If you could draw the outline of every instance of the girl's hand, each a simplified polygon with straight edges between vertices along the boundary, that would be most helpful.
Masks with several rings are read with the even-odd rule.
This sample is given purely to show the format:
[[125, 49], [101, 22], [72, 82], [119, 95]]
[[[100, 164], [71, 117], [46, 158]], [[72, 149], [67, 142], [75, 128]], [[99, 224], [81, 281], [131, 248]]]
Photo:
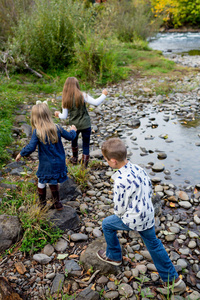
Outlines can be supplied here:
[[73, 126], [70, 126], [70, 130], [73, 130], [77, 131], [77, 129], [75, 125], [71, 125]]
[[108, 92], [105, 88], [102, 92], [102, 94], [106, 95], [107, 97], [108, 93]]
[[60, 112], [59, 111], [55, 111], [55, 117], [59, 117]]
[[16, 158], [17, 163], [21, 158], [21, 154], [19, 153]]

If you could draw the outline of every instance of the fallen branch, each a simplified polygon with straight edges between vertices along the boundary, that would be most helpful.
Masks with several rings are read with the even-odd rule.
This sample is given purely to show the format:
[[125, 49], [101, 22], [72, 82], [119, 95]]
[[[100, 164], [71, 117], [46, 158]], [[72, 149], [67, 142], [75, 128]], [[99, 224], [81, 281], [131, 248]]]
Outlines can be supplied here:
[[42, 78], [43, 76], [39, 73], [31, 68], [29, 66], [25, 61], [24, 63], [25, 65], [28, 70], [36, 75], [37, 77]]
[[7, 257], [5, 258], [4, 258], [2, 262], [1, 261], [0, 266], [5, 263], [8, 259]]
[[94, 278], [100, 271], [101, 270], [98, 270], [94, 272], [94, 273], [88, 281], [86, 282], [83, 281], [78, 279], [75, 279], [75, 281], [82, 284], [83, 285], [87, 286], [91, 283]]

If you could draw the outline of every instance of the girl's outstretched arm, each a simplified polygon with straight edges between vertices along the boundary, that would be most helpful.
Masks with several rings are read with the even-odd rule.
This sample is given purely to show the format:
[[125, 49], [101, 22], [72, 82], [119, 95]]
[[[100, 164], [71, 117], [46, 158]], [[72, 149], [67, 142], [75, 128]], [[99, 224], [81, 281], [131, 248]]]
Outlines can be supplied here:
[[73, 125], [69, 128], [72, 130], [68, 131], [64, 130], [60, 125], [59, 127], [61, 132], [61, 136], [68, 140], [73, 140], [76, 136], [76, 130], [77, 130], [75, 126]]
[[19, 160], [20, 162], [21, 156], [21, 154], [19, 153], [16, 158], [17, 163]]
[[86, 102], [92, 105], [97, 106], [101, 104], [105, 99], [108, 93], [106, 89], [105, 88], [102, 92], [102, 95], [99, 97], [95, 99], [87, 94], [83, 93], [85, 102]]
[[55, 117], [59, 117], [61, 119], [66, 119], [68, 115], [68, 109], [64, 108], [62, 109], [62, 113], [58, 112], [60, 111], [55, 111]]

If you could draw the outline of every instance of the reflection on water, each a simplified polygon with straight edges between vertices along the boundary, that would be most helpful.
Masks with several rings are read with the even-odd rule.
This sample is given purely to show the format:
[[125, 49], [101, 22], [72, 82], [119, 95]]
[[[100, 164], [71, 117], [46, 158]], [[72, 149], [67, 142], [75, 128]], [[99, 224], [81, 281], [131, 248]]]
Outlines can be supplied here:
[[189, 50], [187, 54], [190, 54], [188, 55], [193, 56], [200, 55], [200, 50], [190, 50], [190, 52]]
[[197, 118], [190, 121], [184, 120], [186, 119], [180, 121], [181, 125], [182, 125], [188, 128], [193, 127], [197, 127], [199, 126], [200, 128], [200, 119], [199, 117], [195, 117]]
[[185, 33], [179, 33], [175, 32], [173, 33], [158, 33], [155, 37], [150, 40], [149, 45], [152, 49], [157, 50], [159, 50], [163, 52], [184, 53], [186, 53], [191, 55], [199, 55], [199, 52], [196, 54], [192, 51], [200, 51], [200, 34], [199, 32], [193, 33], [189, 32]]
[[[178, 186], [179, 185], [183, 186], [185, 182], [190, 183], [193, 185], [200, 183], [200, 163], [199, 161], [200, 147], [196, 146], [195, 143], [200, 143], [200, 138], [198, 135], [200, 131], [200, 120], [194, 120], [185, 124], [181, 124], [176, 115], [168, 114], [169, 121], [164, 121], [163, 117], [167, 115], [163, 112], [151, 112], [148, 117], [155, 117], [155, 122], [160, 125], [153, 129], [151, 126], [151, 122], [146, 118], [140, 118], [141, 126], [136, 129], [131, 129], [121, 138], [124, 138], [132, 154], [130, 159], [134, 163], [144, 166], [150, 163], [160, 162], [165, 165], [165, 170], [171, 171], [170, 172], [171, 179], [167, 179], [166, 174], [162, 173], [155, 173], [152, 177], [156, 176], [161, 178], [163, 182], [172, 183]], [[157, 159], [158, 152], [164, 152], [167, 154], [167, 158], [163, 160]], [[168, 138], [166, 139], [159, 137], [162, 135], [168, 136]], [[151, 174], [151, 169], [146, 171]], [[138, 138], [135, 141], [134, 137]]]

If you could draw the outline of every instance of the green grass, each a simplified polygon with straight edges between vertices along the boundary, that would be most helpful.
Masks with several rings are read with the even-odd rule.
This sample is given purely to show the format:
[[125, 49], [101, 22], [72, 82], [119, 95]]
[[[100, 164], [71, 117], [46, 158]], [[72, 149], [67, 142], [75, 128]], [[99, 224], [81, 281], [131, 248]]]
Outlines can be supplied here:
[[[48, 221], [47, 215], [47, 211], [44, 209], [41, 210], [38, 204], [36, 194], [36, 188], [33, 183], [27, 182], [26, 175], [23, 180], [25, 181], [18, 184], [18, 189], [11, 191], [8, 189], [6, 195], [4, 189], [4, 193], [0, 207], [0, 214], [14, 215], [18, 215], [22, 226], [23, 232], [23, 237], [21, 243], [20, 250], [25, 253], [32, 253], [36, 252], [44, 247], [48, 243], [53, 244], [61, 236], [63, 232], [59, 229], [55, 229]], [[19, 208], [23, 206], [24, 208], [19, 211]]]
[[152, 51], [147, 47], [141, 48], [137, 49], [133, 47], [132, 48], [130, 44], [126, 44], [119, 47], [118, 46], [118, 51], [117, 55], [118, 63], [119, 66], [123, 67], [127, 66], [130, 71], [140, 71], [144, 74], [146, 75], [150, 75], [155, 74], [153, 75], [165, 74], [170, 72], [174, 70], [176, 66], [174, 62], [168, 60], [162, 56], [161, 52], [157, 51]]

